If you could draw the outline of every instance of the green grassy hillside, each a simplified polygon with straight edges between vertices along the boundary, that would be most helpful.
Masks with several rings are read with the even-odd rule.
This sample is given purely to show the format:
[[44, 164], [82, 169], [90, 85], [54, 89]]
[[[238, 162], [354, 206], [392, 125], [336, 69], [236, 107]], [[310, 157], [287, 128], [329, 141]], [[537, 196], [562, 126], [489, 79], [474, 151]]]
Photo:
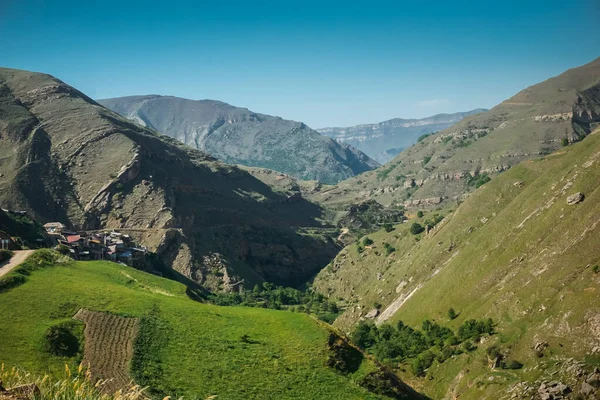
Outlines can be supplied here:
[[[325, 326], [305, 314], [254, 308], [221, 307], [194, 302], [187, 297], [184, 285], [109, 262], [74, 262], [44, 250], [35, 254], [21, 267], [0, 282], [0, 363], [21, 367], [34, 373], [62, 376], [67, 363], [75, 370], [82, 358], [85, 341], [85, 358], [89, 359], [88, 347], [101, 347], [94, 357], [105, 352], [106, 356], [91, 365], [93, 376], [98, 369], [107, 378], [112, 368], [105, 361], [118, 359], [121, 355], [113, 354], [121, 346], [123, 326], [128, 325], [136, 330], [130, 374], [141, 386], [150, 386], [150, 392], [158, 397], [168, 395], [203, 399], [211, 395], [226, 399], [304, 398], [317, 399], [369, 399], [384, 398], [359, 387], [378, 371], [377, 365], [347, 345], [341, 356], [332, 350], [341, 339]], [[71, 318], [81, 309], [110, 313], [105, 321], [111, 320], [91, 337], [103, 343], [90, 343], [89, 326], [83, 332], [83, 324]], [[49, 347], [48, 331], [53, 327], [67, 328], [60, 346]], [[345, 368], [329, 361], [344, 357], [344, 352], [354, 355]], [[414, 393], [399, 382], [395, 388], [405, 394], [395, 398], [413, 398]], [[340, 372], [327, 364], [337, 365]], [[11, 278], [13, 285], [6, 285]]]
[[[467, 319], [493, 318], [498, 333], [479, 345], [475, 352], [458, 356], [442, 364], [434, 363], [427, 380], [413, 379], [412, 384], [423, 387], [424, 392], [434, 398], [451, 397], [460, 393], [462, 398], [501, 398], [512, 385], [519, 384], [518, 393], [536, 391], [544, 379], [571, 382], [573, 393], [577, 393], [580, 383], [573, 376], [573, 371], [600, 363], [599, 325], [600, 321], [599, 291], [600, 277], [600, 220], [600, 132], [596, 131], [581, 142], [541, 159], [526, 161], [493, 179], [479, 189], [429, 233], [411, 234], [409, 229], [413, 221], [396, 227], [392, 232], [381, 231], [369, 236], [376, 248], [365, 248], [360, 254], [356, 245], [349, 246], [315, 279], [314, 286], [324, 293], [345, 299], [351, 306], [335, 323], [350, 331], [355, 322], [380, 302], [382, 311], [375, 319], [377, 324], [403, 322], [416, 328], [427, 318], [456, 330]], [[517, 371], [488, 369], [485, 350], [496, 343], [506, 358], [518, 359], [525, 367]], [[582, 202], [568, 206], [567, 197], [579, 192], [585, 196]], [[451, 322], [447, 316], [450, 306], [458, 312], [458, 317]], [[583, 363], [566, 373], [571, 358]], [[396, 251], [386, 256], [383, 245], [386, 241]], [[432, 218], [430, 212], [421, 219]]]

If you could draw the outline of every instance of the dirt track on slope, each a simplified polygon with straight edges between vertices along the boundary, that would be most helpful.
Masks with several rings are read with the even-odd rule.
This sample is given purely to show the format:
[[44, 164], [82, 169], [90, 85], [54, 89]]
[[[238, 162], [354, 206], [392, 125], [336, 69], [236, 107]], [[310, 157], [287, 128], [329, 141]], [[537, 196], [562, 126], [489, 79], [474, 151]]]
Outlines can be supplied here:
[[5, 264], [0, 267], [0, 277], [1, 277], [7, 274], [12, 270], [21, 264], [32, 254], [34, 250], [21, 250], [15, 251], [13, 257]]

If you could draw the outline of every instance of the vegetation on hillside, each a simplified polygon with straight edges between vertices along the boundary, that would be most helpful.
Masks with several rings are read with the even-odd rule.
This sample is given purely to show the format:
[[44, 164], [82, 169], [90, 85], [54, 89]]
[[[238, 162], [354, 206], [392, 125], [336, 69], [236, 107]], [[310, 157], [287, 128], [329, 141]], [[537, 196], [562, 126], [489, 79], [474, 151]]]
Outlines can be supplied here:
[[[271, 398], [354, 399], [377, 399], [381, 397], [352, 382], [361, 383], [379, 367], [365, 356], [353, 369], [343, 372], [328, 366], [327, 361], [332, 353], [328, 339], [332, 332], [326, 326], [305, 314], [251, 307], [223, 307], [195, 302], [187, 298], [185, 285], [117, 264], [97, 261], [83, 262], [60, 262], [63, 256], [49, 250], [42, 250], [35, 253], [27, 263], [10, 273], [8, 277], [23, 277], [24, 281], [0, 294], [0, 313], [9, 324], [0, 324], [0, 363], [22, 367], [33, 373], [47, 373], [59, 377], [66, 362], [71, 369], [76, 369], [82, 359], [81, 351], [75, 351], [73, 336], [81, 342], [90, 338], [79, 339], [82, 325], [71, 317], [82, 308], [124, 317], [137, 317], [140, 321], [139, 335], [135, 341], [130, 374], [142, 385], [148, 385], [148, 394], [160, 398], [166, 397], [204, 398], [215, 395], [229, 399]], [[265, 300], [276, 293], [302, 295], [285, 289], [272, 288], [264, 292]], [[395, 386], [408, 398], [417, 395], [407, 387]], [[93, 336], [110, 339], [113, 331], [107, 331]], [[47, 262], [51, 259], [57, 262], [51, 266]], [[92, 376], [96, 366], [91, 364]], [[13, 343], [21, 343], [16, 350]]]
[[465, 351], [473, 351], [473, 342], [478, 342], [482, 335], [494, 335], [494, 322], [490, 319], [478, 321], [474, 320], [467, 320], [459, 327], [456, 333], [449, 328], [440, 325], [434, 321], [424, 320], [421, 326], [421, 330], [416, 330], [406, 325], [399, 320], [395, 327], [389, 324], [383, 324], [379, 326], [363, 321], [357, 325], [351, 335], [352, 340], [358, 345], [374, 354], [381, 361], [394, 365], [400, 362], [409, 364], [413, 373], [417, 376], [422, 376], [435, 360], [442, 363], [453, 355], [461, 354]]

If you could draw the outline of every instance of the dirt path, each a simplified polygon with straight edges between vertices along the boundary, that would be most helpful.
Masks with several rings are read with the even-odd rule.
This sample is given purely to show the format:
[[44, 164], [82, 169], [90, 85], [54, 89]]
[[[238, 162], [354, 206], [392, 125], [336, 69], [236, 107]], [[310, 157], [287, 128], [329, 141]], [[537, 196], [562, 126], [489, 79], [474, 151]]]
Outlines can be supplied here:
[[19, 251], [14, 251], [14, 255], [7, 263], [0, 266], [0, 277], [8, 273], [16, 267], [23, 263], [28, 257], [28, 256], [32, 254], [34, 250], [17, 250]]

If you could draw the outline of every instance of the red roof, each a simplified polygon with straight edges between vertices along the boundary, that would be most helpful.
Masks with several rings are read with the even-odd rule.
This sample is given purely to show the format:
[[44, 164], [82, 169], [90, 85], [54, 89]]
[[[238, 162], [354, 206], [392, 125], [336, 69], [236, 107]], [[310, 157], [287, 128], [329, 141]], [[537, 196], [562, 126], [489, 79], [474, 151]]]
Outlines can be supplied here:
[[78, 241], [82, 238], [81, 237], [80, 235], [70, 235], [72, 236], [67, 236], [66, 238], [68, 242], [69, 243], [73, 243]]

